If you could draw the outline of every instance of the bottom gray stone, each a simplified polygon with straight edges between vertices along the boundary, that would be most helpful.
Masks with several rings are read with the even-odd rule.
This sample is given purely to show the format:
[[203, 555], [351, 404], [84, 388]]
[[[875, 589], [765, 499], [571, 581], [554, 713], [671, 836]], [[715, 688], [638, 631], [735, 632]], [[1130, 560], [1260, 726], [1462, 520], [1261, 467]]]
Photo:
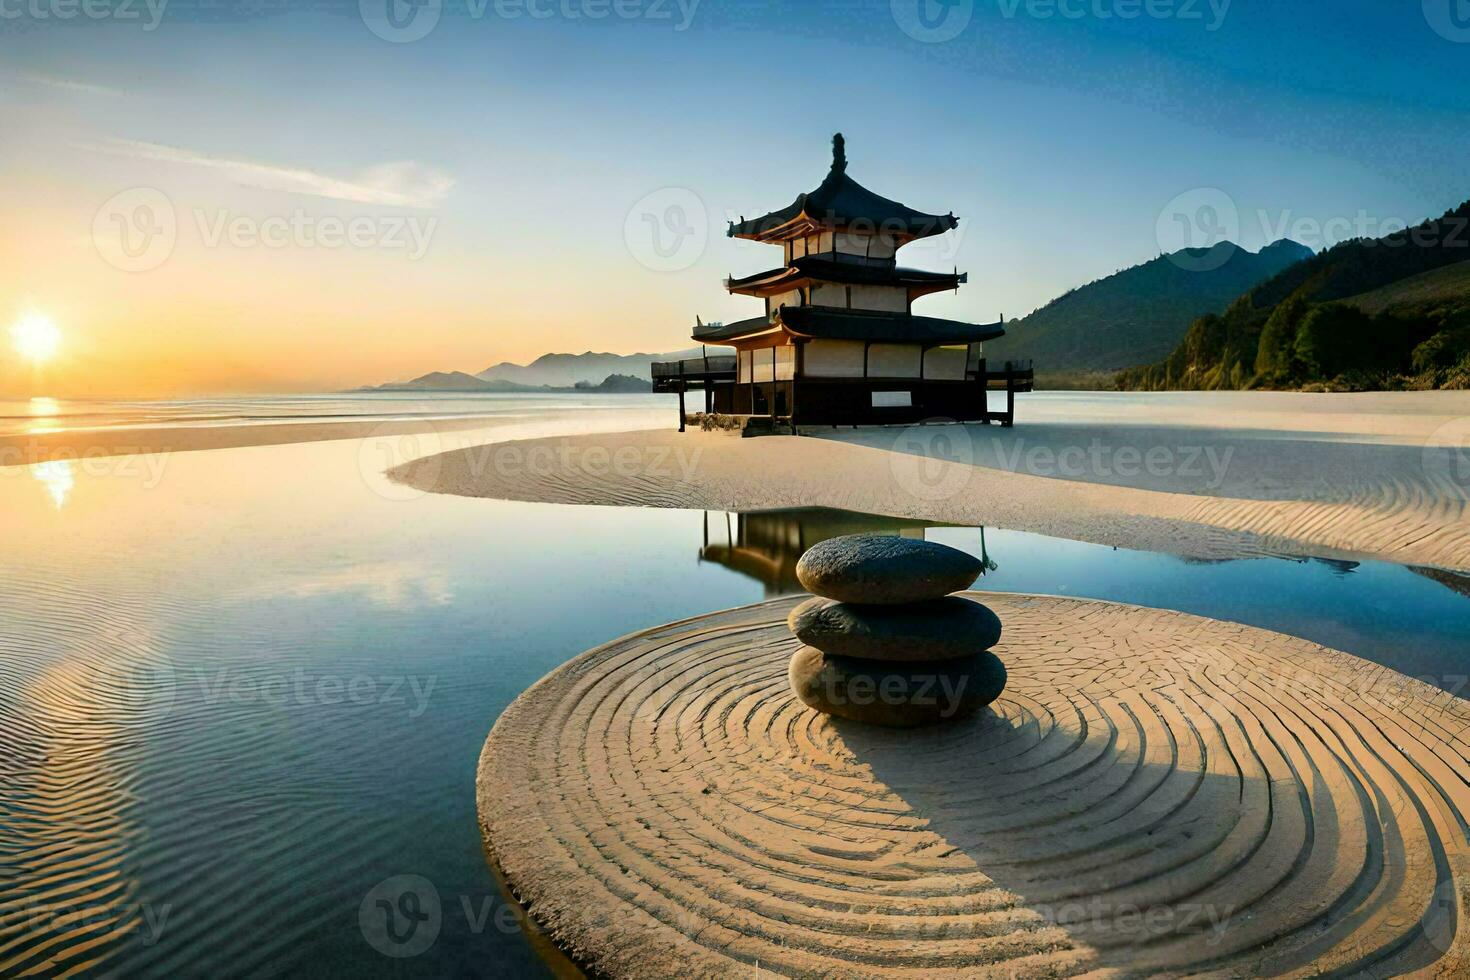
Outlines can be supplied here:
[[801, 647], [788, 664], [788, 678], [793, 691], [802, 702], [823, 713], [887, 727], [910, 728], [950, 722], [969, 716], [993, 702], [1003, 692], [1007, 678], [1006, 667], [993, 653], [985, 652], [962, 658], [928, 662], [883, 662], [830, 655], [811, 647]]

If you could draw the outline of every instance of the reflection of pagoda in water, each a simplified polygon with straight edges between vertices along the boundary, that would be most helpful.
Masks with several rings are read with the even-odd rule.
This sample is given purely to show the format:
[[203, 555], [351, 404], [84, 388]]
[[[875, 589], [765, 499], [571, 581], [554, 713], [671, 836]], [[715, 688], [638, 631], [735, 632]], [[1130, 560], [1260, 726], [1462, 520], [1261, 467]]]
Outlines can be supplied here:
[[[699, 554], [699, 559], [724, 566], [763, 583], [769, 597], [803, 592], [794, 570], [799, 559], [810, 547], [824, 540], [849, 534], [888, 534], [924, 540], [927, 529], [946, 525], [915, 520], [864, 514], [832, 509], [810, 508], [737, 514], [704, 513], [704, 542]], [[979, 529], [982, 557], [987, 571], [997, 567], [984, 553], [983, 529]]]

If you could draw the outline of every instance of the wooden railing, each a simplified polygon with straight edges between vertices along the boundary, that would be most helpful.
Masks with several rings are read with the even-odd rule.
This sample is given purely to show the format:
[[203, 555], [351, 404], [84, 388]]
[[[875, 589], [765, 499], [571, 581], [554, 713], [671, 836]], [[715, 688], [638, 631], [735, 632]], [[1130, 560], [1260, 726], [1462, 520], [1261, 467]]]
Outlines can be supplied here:
[[654, 379], [675, 378], [696, 378], [714, 375], [733, 375], [736, 370], [736, 357], [732, 355], [715, 355], [667, 362], [655, 362], [651, 364], [651, 374]]

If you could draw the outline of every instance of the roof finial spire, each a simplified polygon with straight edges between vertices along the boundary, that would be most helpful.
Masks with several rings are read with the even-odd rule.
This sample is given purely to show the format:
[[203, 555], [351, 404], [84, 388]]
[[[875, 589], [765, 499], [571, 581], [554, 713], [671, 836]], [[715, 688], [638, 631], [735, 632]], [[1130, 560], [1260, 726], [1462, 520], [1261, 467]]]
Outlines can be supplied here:
[[832, 142], [833, 152], [832, 171], [839, 174], [846, 173], [847, 161], [845, 153], [845, 139], [840, 132], [834, 135]]

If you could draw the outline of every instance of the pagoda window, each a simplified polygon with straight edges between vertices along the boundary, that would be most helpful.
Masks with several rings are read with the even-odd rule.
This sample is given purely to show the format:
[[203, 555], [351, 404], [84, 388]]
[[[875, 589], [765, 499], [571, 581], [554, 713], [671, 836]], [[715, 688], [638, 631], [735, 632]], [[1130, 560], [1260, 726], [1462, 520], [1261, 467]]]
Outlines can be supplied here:
[[965, 379], [969, 351], [967, 346], [936, 347], [925, 352], [923, 374], [924, 380], [956, 380], [961, 381]]
[[801, 289], [796, 289], [771, 296], [768, 301], [768, 312], [774, 312], [784, 306], [799, 306], [806, 305]]
[[784, 345], [774, 348], [775, 361], [774, 366], [775, 375], [774, 380], [779, 381], [789, 381], [794, 379], [796, 362], [796, 347], [792, 345]]
[[868, 353], [868, 376], [875, 378], [920, 378], [922, 347], [912, 344], [883, 344], [875, 343], [870, 345]]
[[844, 254], [874, 259], [892, 260], [896, 254], [897, 246], [892, 236], [884, 234], [863, 234], [850, 232], [836, 234], [834, 244], [835, 251]]
[[790, 344], [764, 348], [759, 348], [743, 353], [749, 355], [751, 364], [751, 379], [756, 383], [769, 383], [775, 381], [788, 381], [793, 379], [795, 370], [795, 347]]
[[811, 288], [811, 304], [817, 306], [844, 307], [848, 305], [849, 290], [841, 284], [817, 282]]
[[799, 254], [819, 255], [832, 252], [834, 248], [834, 233], [830, 231], [825, 231], [805, 238], [803, 247], [806, 251]]
[[865, 285], [852, 285], [851, 290], [851, 306], [856, 309], [871, 310], [890, 312], [908, 312], [909, 304], [907, 291], [904, 287]]
[[814, 339], [806, 343], [803, 355], [803, 376], [829, 378], [860, 378], [864, 376], [865, 353], [866, 344], [862, 341]]

